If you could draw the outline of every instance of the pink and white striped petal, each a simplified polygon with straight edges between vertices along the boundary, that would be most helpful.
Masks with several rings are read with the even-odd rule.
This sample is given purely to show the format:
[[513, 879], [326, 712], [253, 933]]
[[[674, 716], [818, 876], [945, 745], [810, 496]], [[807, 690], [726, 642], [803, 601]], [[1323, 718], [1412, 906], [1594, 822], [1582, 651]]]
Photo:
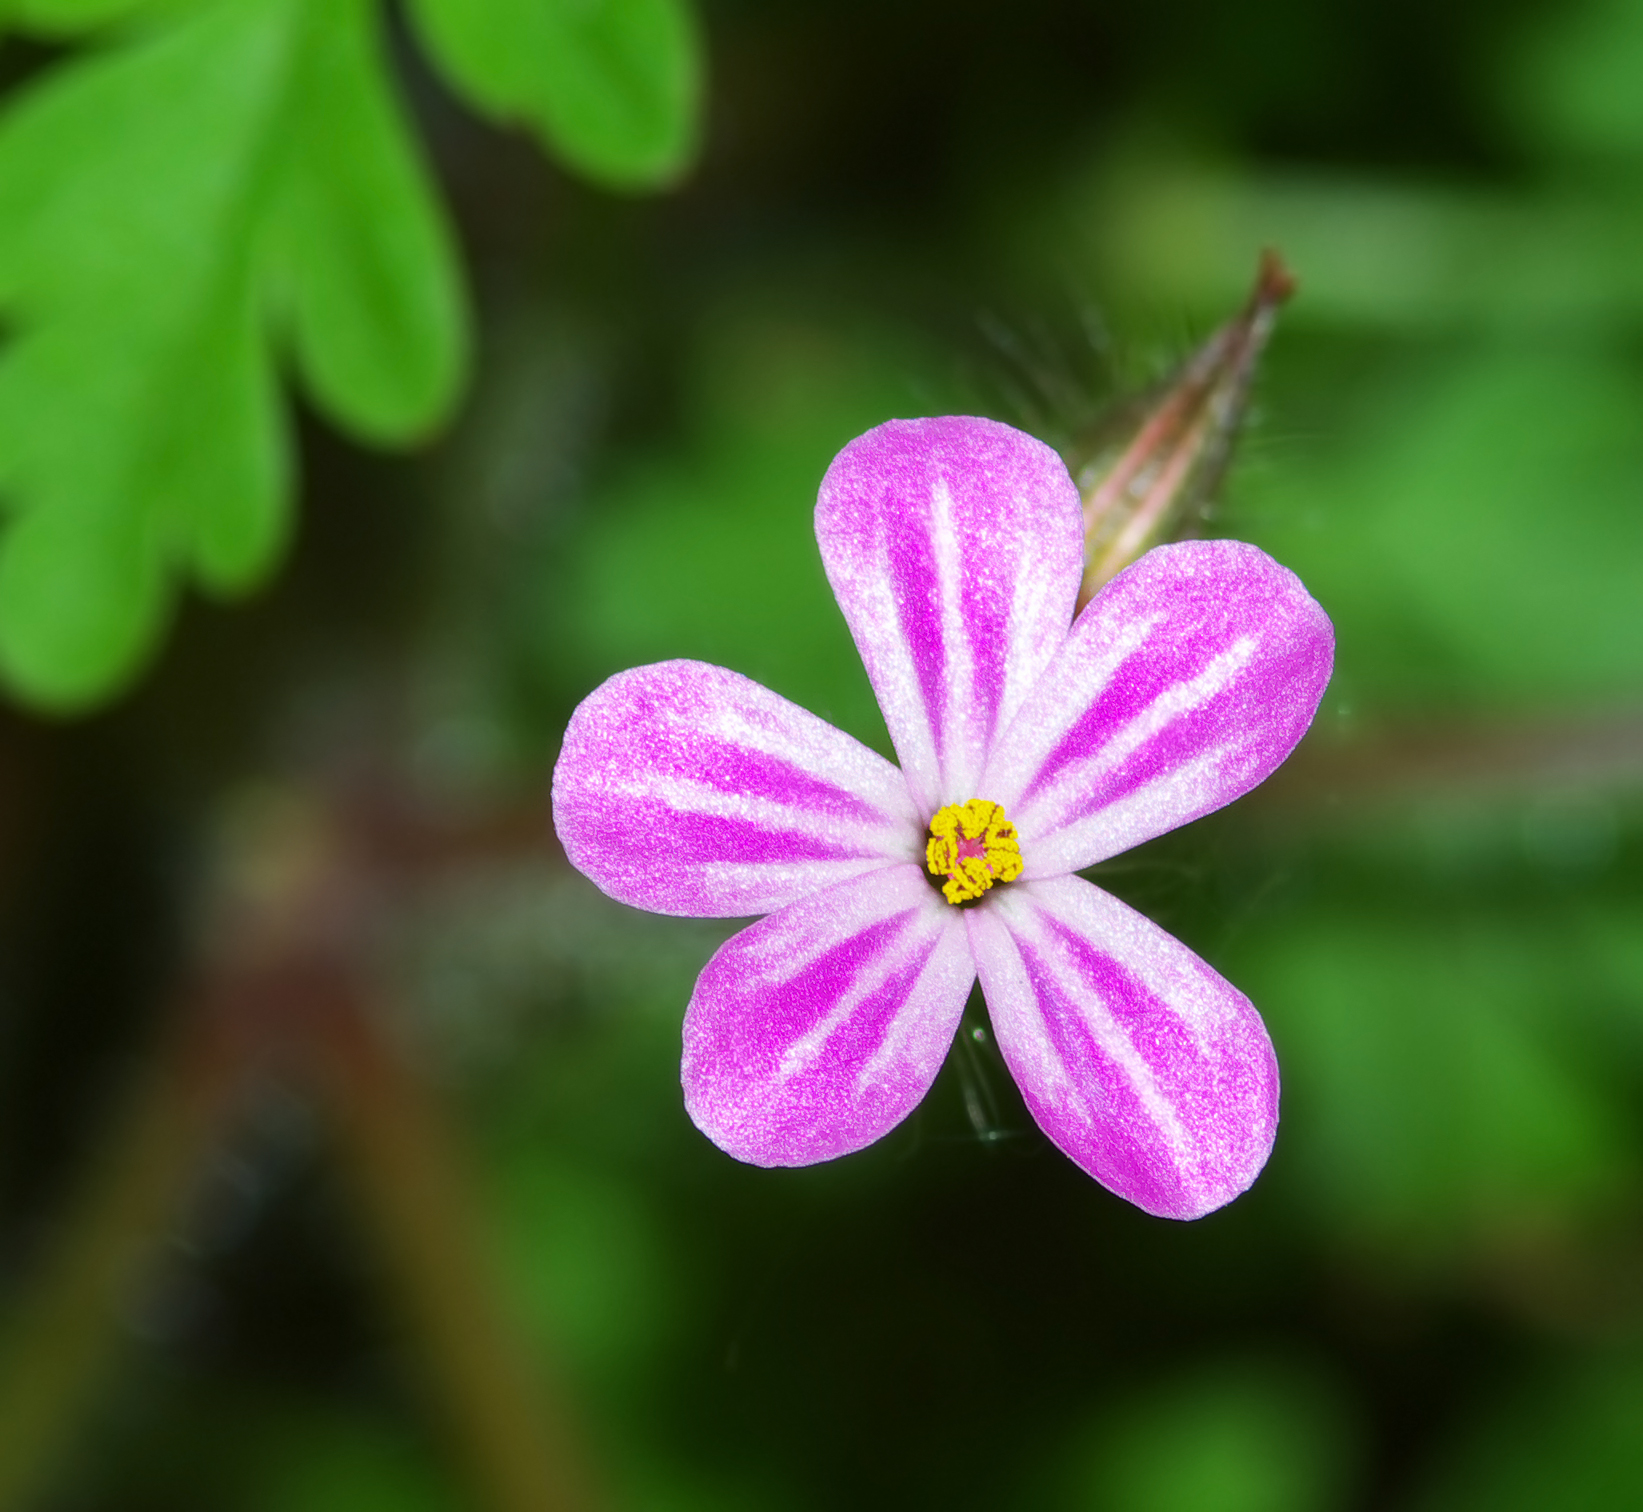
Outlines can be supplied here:
[[898, 864], [801, 899], [731, 938], [712, 958], [698, 980], [685, 1020], [682, 1077], [687, 1111], [699, 1129], [731, 1156], [760, 1166], [800, 1166], [827, 1160], [870, 1145], [905, 1118], [924, 1096], [941, 1067], [976, 975], [961, 914], [941, 901], [914, 866]]
[[827, 574], [863, 658], [916, 803], [926, 818], [939, 807], [978, 796], [978, 780], [997, 734], [1007, 727], [1068, 633], [1082, 569], [1082, 528], [1079, 496], [1059, 456], [1048, 446], [1012, 428], [980, 418], [951, 417], [884, 423], [849, 444], [836, 458], [821, 485], [815, 527]]
[[1253, 545], [1216, 539], [1160, 546], [1115, 578], [1083, 611], [1067, 641], [994, 751], [978, 791], [1004, 806], [1020, 832], [1026, 879], [1060, 875], [1086, 867], [1225, 805], [1265, 779], [1285, 759], [1309, 726], [1333, 669], [1333, 631], [1329, 620], [1295, 575]]
[[1278, 1117], [1278, 1071], [1268, 1036], [1252, 1004], [1186, 947], [1138, 913], [1080, 878], [1015, 884], [967, 915], [970, 938], [998, 1044], [1035, 1120], [1054, 1143], [1097, 1181], [1153, 1215], [1193, 1219], [1222, 1206], [1250, 1186], [1270, 1154]]
[[898, 768], [851, 737], [748, 678], [710, 664], [680, 660], [641, 667], [613, 677], [586, 698], [570, 720], [553, 777], [554, 824], [570, 862], [618, 901], [656, 912], [704, 917], [735, 917], [766, 913], [846, 879], [919, 856], [924, 832]]

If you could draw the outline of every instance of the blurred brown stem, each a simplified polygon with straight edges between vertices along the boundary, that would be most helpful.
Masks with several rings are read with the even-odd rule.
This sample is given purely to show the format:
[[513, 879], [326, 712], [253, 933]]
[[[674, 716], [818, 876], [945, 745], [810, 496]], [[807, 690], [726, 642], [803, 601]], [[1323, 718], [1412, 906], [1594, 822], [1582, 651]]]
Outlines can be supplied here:
[[1348, 819], [1378, 818], [1388, 803], [1406, 803], [1414, 799], [1452, 802], [1458, 795], [1470, 801], [1556, 791], [1636, 791], [1643, 783], [1643, 711], [1631, 710], [1475, 724], [1429, 722], [1409, 727], [1380, 730], [1348, 741], [1321, 730], [1310, 734], [1291, 759], [1247, 800], [1265, 824], [1285, 813], [1316, 823], [1320, 813], [1335, 810]]
[[[261, 792], [238, 818], [218, 889], [218, 945], [208, 987], [194, 1002], [107, 1148], [110, 1153], [22, 1300], [0, 1378], [0, 1512], [26, 1507], [45, 1485], [122, 1342], [121, 1316], [179, 1219], [190, 1189], [253, 1075], [271, 1071], [310, 1086], [328, 1113], [379, 1248], [382, 1268], [399, 1301], [459, 1451], [493, 1512], [584, 1512], [598, 1505], [563, 1404], [546, 1395], [502, 1316], [482, 1252], [483, 1223], [448, 1126], [382, 1026], [363, 1009], [365, 972], [357, 958], [367, 900], [386, 888], [373, 821], [352, 826], [304, 793]], [[412, 835], [412, 847], [436, 857], [445, 841]], [[515, 834], [506, 826], [479, 842], [511, 845]]]
[[7, 1344], [5, 1369], [0, 1374], [0, 1508], [22, 1508], [38, 1493], [69, 1441], [77, 1416], [121, 1344], [121, 1313], [138, 1298], [166, 1235], [240, 1086], [220, 1036], [181, 1033], [172, 1050], [150, 1076], [105, 1145], [106, 1161], [91, 1177], [78, 1205], [45, 1257], [33, 1289], [26, 1289]]
[[327, 1103], [346, 1161], [377, 1232], [403, 1312], [410, 1321], [453, 1430], [488, 1504], [502, 1512], [578, 1512], [598, 1504], [560, 1404], [550, 1403], [494, 1303], [494, 1284], [477, 1243], [484, 1226], [456, 1157], [456, 1142], [435, 1104], [352, 993], [337, 998], [327, 1022]]

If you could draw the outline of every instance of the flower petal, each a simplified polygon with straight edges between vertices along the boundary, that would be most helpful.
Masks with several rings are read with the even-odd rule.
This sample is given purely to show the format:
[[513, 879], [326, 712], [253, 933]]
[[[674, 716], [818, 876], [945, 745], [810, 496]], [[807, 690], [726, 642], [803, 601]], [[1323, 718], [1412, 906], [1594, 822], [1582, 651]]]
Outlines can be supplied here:
[[984, 796], [976, 787], [995, 735], [1006, 727], [1068, 633], [1082, 568], [1080, 498], [1059, 456], [1043, 442], [984, 418], [949, 417], [884, 423], [847, 445], [822, 481], [815, 527], [828, 577], [863, 658], [915, 800], [926, 818], [942, 805]]
[[1085, 608], [1064, 646], [997, 747], [982, 780], [985, 796], [1004, 805], [1020, 834], [1026, 878], [1054, 876], [1083, 868], [1221, 807], [1261, 782], [1285, 759], [1310, 724], [1333, 667], [1333, 626], [1296, 576], [1252, 545], [1216, 539], [1158, 547], [1117, 577]]
[[1196, 1218], [1228, 1202], [1252, 1183], [1270, 1153], [1277, 1122], [1279, 1074], [1266, 1030], [1251, 1003], [1186, 947], [1139, 914], [1081, 878], [1066, 877], [1011, 886], [967, 915], [970, 938], [998, 1043], [1035, 1119], [1053, 1142], [1104, 1186], [1156, 1216]]
[[682, 1079], [689, 1116], [712, 1141], [738, 1159], [764, 1166], [802, 1166], [848, 1153], [875, 1141], [907, 1116], [928, 1091], [953, 1038], [975, 975], [961, 915], [941, 902], [915, 867], [899, 864], [802, 899], [735, 935], [712, 958], [699, 978], [685, 1019]]
[[643, 667], [614, 676], [585, 699], [570, 720], [553, 777], [554, 824], [570, 861], [611, 897], [650, 911], [705, 917], [734, 917], [768, 912], [842, 879], [916, 857], [924, 834], [901, 775], [890, 762], [827, 723], [736, 672], [682, 659]]

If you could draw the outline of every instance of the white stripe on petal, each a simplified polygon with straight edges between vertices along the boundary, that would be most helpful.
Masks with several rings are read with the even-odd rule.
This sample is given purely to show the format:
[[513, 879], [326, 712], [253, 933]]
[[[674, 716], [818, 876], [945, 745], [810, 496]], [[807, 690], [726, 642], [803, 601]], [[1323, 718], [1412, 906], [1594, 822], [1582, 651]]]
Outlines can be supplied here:
[[1152, 1213], [1179, 1218], [1199, 1216], [1227, 1202], [1254, 1181], [1270, 1150], [1277, 1120], [1277, 1069], [1263, 1025], [1247, 999], [1179, 942], [1114, 898], [1074, 876], [1012, 885], [969, 913], [966, 924], [999, 1046], [1034, 1117], [1050, 1139], [1099, 1182]]
[[[1038, 642], [1046, 638], [1046, 628], [1064, 629], [1065, 606], [1054, 576], [1035, 569], [1014, 572], [1010, 582], [1010, 602], [1006, 636], [1011, 652], [1005, 663], [1005, 685], [1000, 714], [1000, 729], [1007, 728], [1026, 701], [1049, 658], [1038, 654]], [[1066, 636], [1059, 633], [1048, 650], [1052, 652]]]
[[1025, 811], [1022, 796], [1046, 755], [1070, 734], [1096, 696], [1108, 688], [1122, 667], [1141, 649], [1163, 615], [1141, 616], [1122, 626], [1109, 641], [1097, 641], [1090, 637], [1070, 639], [1041, 683], [1048, 685], [1051, 674], [1077, 688], [1079, 697], [1054, 698], [1041, 693], [1022, 709], [996, 748], [981, 783], [986, 793], [1014, 816]]
[[1145, 786], [1130, 791], [1121, 798], [1046, 834], [1023, 832], [1024, 858], [1023, 877], [1028, 880], [1061, 876], [1123, 852], [1176, 826], [1183, 792], [1214, 792], [1233, 752], [1227, 747], [1217, 747], [1201, 754], [1184, 765], [1164, 773]]
[[[1197, 756], [1184, 767], [1177, 767], [1092, 816], [1078, 832], [1087, 845], [1073, 849], [1059, 832], [1077, 826], [1087, 794], [1142, 746], [1167, 731], [1170, 726], [1223, 692], [1252, 660], [1259, 646], [1254, 637], [1242, 637], [1195, 677], [1168, 687], [1135, 717], [1109, 734], [1103, 743], [1082, 760], [1068, 765], [1054, 780], [1019, 804], [1014, 818], [1028, 845], [1030, 876], [1053, 875], [1104, 860], [1159, 832], [1124, 823], [1138, 814], [1159, 814], [1169, 828], [1174, 827], [1173, 811], [1160, 809], [1160, 799], [1185, 787], [1198, 791], [1204, 775], [1220, 767], [1226, 747]], [[1071, 865], [1054, 864], [1047, 858], [1052, 851], [1074, 858]], [[1043, 847], [1043, 839], [1050, 837], [1050, 847]]]
[[[999, 900], [998, 913], [1019, 951], [1024, 946], [1036, 952], [1054, 984], [1067, 1000], [1083, 1009], [1083, 1024], [1100, 1050], [1119, 1067], [1140, 1100], [1157, 1133], [1179, 1161], [1190, 1154], [1191, 1140], [1155, 1073], [1117, 1017], [1091, 997], [1065, 940], [1048, 933], [1043, 913], [1026, 889], [1014, 889]], [[1008, 1030], [994, 1022], [1001, 1038], [1028, 1045], [1046, 1094], [1059, 1099], [1076, 1097], [1081, 1079], [1052, 1037], [1045, 1019], [1036, 1011], [1038, 992], [1031, 991], [1023, 998], [1001, 993]], [[1015, 982], [1018, 990], [1025, 980], [1025, 967]], [[1098, 927], [1114, 921], [1100, 918]]]
[[[608, 799], [639, 798], [656, 800], [678, 815], [694, 815], [735, 819], [773, 835], [787, 833], [821, 835], [842, 834], [845, 827], [803, 805], [728, 792], [687, 776], [669, 779], [658, 774], [630, 775], [612, 781], [603, 789]], [[881, 815], [870, 820], [863, 819], [847, 825], [851, 841], [872, 849], [872, 853], [886, 858], [913, 859], [907, 852], [917, 838], [911, 821], [895, 822]]]
[[916, 866], [901, 865], [849, 880], [790, 905], [732, 938], [703, 970], [686, 1016], [682, 1075], [688, 1112], [699, 1128], [731, 1155], [760, 1165], [802, 1165], [849, 1152], [878, 1138], [911, 1112], [933, 1081], [954, 1034], [975, 975], [963, 922], [928, 886]]
[[942, 805], [971, 799], [996, 740], [1067, 636], [1082, 566], [1082, 533], [1078, 493], [1058, 456], [1041, 442], [990, 420], [949, 418], [887, 422], [853, 442], [834, 460], [820, 491], [815, 525], [824, 565], [872, 681], [914, 799], [926, 818]]
[[624, 902], [660, 912], [726, 917], [767, 912], [840, 879], [914, 858], [924, 830], [905, 782], [895, 767], [854, 739], [743, 676], [708, 664], [679, 661], [638, 668], [611, 679], [582, 702], [570, 721], [553, 778], [554, 821], [568, 858], [606, 892]]
[[1108, 584], [1086, 609], [1014, 721], [997, 742], [980, 785], [984, 795], [1004, 804], [1021, 835], [1027, 878], [1082, 868], [1226, 804], [1266, 777], [1288, 754], [1310, 723], [1332, 669], [1333, 627], [1296, 577], [1253, 546], [1231, 541], [1198, 541], [1157, 548]]
[[954, 501], [947, 478], [938, 476], [930, 492], [930, 531], [940, 603], [941, 635], [948, 659], [944, 684], [944, 707], [937, 712], [936, 726], [945, 792], [952, 792], [978, 777], [984, 753], [984, 741], [971, 721], [953, 717], [947, 705], [966, 701], [975, 684], [976, 672], [970, 637], [972, 627], [966, 624], [960, 599], [964, 564], [954, 520]]
[[[872, 995], [880, 991], [904, 961], [898, 953], [886, 950], [862, 968], [844, 993], [815, 1025], [782, 1053], [778, 1072], [784, 1081], [813, 1066], [830, 1039]], [[875, 922], [872, 905], [877, 900], [864, 888], [846, 888], [838, 895], [830, 921], [842, 934], [860, 930]], [[781, 981], [791, 980], [836, 942], [831, 933], [810, 942], [814, 948], [808, 953], [802, 948], [782, 963]], [[927, 913], [919, 922], [928, 934], [933, 921]]]

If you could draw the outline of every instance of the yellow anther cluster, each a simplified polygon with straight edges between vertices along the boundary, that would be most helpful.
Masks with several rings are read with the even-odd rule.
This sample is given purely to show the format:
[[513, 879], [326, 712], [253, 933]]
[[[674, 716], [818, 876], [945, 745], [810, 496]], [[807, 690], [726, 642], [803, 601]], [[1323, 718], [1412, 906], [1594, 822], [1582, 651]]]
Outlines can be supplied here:
[[949, 903], [955, 905], [979, 898], [997, 882], [1013, 881], [1024, 869], [1017, 832], [1001, 805], [982, 798], [941, 808], [930, 821], [926, 864], [931, 875], [948, 877], [941, 890]]

